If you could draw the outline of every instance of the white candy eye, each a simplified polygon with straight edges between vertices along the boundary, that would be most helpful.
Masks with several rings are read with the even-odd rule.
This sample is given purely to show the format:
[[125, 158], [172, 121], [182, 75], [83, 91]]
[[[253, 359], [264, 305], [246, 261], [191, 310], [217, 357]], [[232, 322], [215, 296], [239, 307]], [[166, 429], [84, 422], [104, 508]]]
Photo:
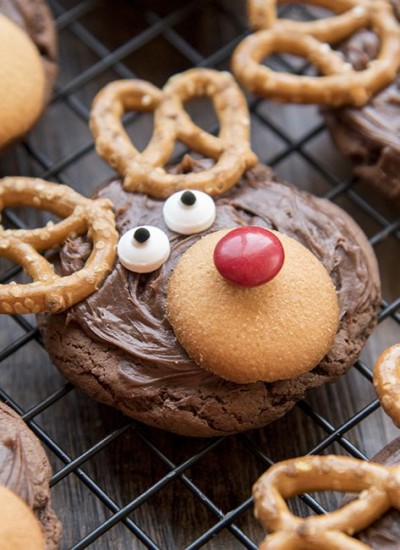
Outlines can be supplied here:
[[163, 210], [164, 220], [169, 229], [181, 234], [188, 235], [201, 232], [207, 229], [213, 224], [216, 214], [216, 208], [213, 199], [206, 193], [196, 190], [185, 190], [173, 194], [165, 202]]
[[124, 267], [133, 272], [140, 273], [149, 273], [159, 268], [168, 259], [170, 252], [170, 244], [167, 236], [160, 228], [145, 225], [133, 228], [128, 231], [120, 238], [117, 248], [119, 259]]

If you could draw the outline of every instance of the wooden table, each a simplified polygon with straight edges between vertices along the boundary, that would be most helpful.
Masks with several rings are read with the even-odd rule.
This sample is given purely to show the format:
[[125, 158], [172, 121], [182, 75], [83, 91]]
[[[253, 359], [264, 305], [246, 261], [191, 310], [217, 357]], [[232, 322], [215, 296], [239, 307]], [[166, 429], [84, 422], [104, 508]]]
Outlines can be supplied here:
[[[374, 360], [385, 347], [400, 341], [400, 279], [399, 275], [400, 227], [399, 213], [362, 182], [351, 180], [350, 163], [339, 154], [324, 128], [317, 107], [281, 105], [249, 97], [252, 113], [252, 144], [261, 161], [272, 164], [280, 177], [320, 196], [328, 196], [352, 215], [373, 242], [381, 270], [384, 300], [379, 324], [362, 353], [361, 361], [336, 383], [312, 392], [284, 418], [264, 429], [222, 439], [197, 440], [180, 437], [132, 423], [116, 411], [96, 403], [67, 384], [49, 360], [41, 344], [33, 317], [0, 316], [0, 398], [10, 402], [43, 440], [54, 469], [53, 501], [64, 527], [62, 548], [83, 548], [89, 545], [95, 549], [158, 548], [254, 548], [264, 535], [252, 513], [251, 485], [271, 462], [308, 453], [340, 453], [369, 458], [398, 433], [379, 408], [370, 379]], [[243, 1], [203, 0], [140, 1], [54, 0], [50, 4], [58, 20], [60, 56], [59, 74], [53, 102], [26, 141], [11, 148], [0, 157], [0, 175], [32, 175], [69, 184], [86, 195], [114, 172], [95, 154], [87, 122], [91, 100], [102, 86], [113, 79], [139, 76], [161, 86], [171, 74], [199, 65], [227, 70], [234, 45], [248, 32]], [[151, 135], [152, 118], [148, 114], [134, 119], [127, 129], [141, 148]], [[206, 129], [215, 127], [215, 118], [204, 101], [188, 108]], [[38, 214], [15, 211], [20, 221], [29, 224], [40, 222]], [[318, 502], [328, 510], [336, 506], [337, 496], [318, 495]], [[310, 513], [310, 508], [298, 498], [292, 505], [297, 512]], [[10, 264], [2, 261], [2, 274], [6, 273]]]

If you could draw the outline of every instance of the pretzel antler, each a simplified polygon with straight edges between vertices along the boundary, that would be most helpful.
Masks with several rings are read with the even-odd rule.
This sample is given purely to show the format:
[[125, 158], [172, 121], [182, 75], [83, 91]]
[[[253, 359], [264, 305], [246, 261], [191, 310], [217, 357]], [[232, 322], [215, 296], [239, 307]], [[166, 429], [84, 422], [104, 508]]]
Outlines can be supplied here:
[[[113, 265], [116, 253], [117, 234], [110, 201], [103, 199], [91, 200], [80, 195], [69, 187], [31, 178], [15, 178], [10, 177], [0, 180], [0, 210], [8, 206], [31, 206], [49, 211], [64, 219], [61, 222], [38, 229], [16, 230], [0, 230], [0, 255], [23, 266], [25, 270], [34, 281], [28, 284], [0, 284], [0, 313], [20, 313], [59, 312], [78, 302], [96, 290]], [[86, 233], [90, 235], [93, 245], [93, 249], [84, 267], [80, 270], [68, 276], [60, 277], [54, 272], [53, 268], [39, 252], [62, 244], [65, 240]]]
[[[400, 511], [400, 465], [384, 466], [351, 458], [330, 455], [301, 457], [281, 462], [275, 465], [259, 478], [253, 488], [256, 516], [270, 533], [260, 545], [260, 550], [344, 550], [370, 550], [369, 546], [351, 537], [370, 525], [392, 507]], [[379, 358], [375, 367], [374, 382], [383, 405], [399, 426], [400, 418], [398, 402], [400, 378], [400, 344], [386, 350]], [[359, 497], [336, 511], [320, 516], [301, 518], [292, 515], [284, 500], [307, 491], [320, 491], [329, 490], [361, 493]]]
[[[316, 103], [335, 106], [349, 104], [361, 107], [377, 92], [391, 83], [395, 78], [400, 66], [400, 28], [388, 0], [305, 0], [305, 3], [321, 6], [335, 12], [335, 16], [311, 22], [302, 22], [276, 18], [276, 11], [278, 0], [248, 0], [248, 11], [251, 24], [257, 29], [262, 29], [244, 39], [235, 50], [232, 60], [232, 69], [238, 80], [252, 92], [275, 100], [302, 103]], [[378, 35], [381, 42], [380, 51], [377, 59], [371, 61], [364, 71], [353, 71], [351, 64], [345, 62], [340, 53], [333, 50], [329, 47], [343, 40], [364, 27], [371, 27]], [[260, 64], [266, 56], [277, 52], [294, 54], [307, 59], [318, 68], [324, 76], [318, 77], [303, 76], [276, 72]]]
[[374, 385], [379, 397], [382, 406], [386, 412], [392, 419], [396, 426], [400, 428], [400, 405], [399, 401], [400, 391], [400, 344], [396, 344], [383, 352], [379, 357], [374, 368]]
[[[93, 103], [90, 122], [98, 153], [123, 176], [125, 188], [131, 191], [140, 191], [157, 198], [165, 198], [177, 190], [191, 188], [203, 190], [212, 195], [221, 194], [237, 182], [245, 170], [257, 163], [257, 156], [251, 151], [249, 143], [249, 116], [244, 96], [230, 74], [207, 69], [193, 69], [171, 78], [162, 91], [143, 80], [124, 80], [111, 83], [98, 93]], [[193, 150], [216, 160], [214, 167], [197, 173], [181, 174], [168, 174], [163, 167], [169, 160], [178, 139]], [[154, 132], [149, 144], [142, 153], [138, 152], [123, 128], [120, 118], [126, 110], [145, 111], [154, 111]], [[220, 132], [217, 138], [194, 124], [184, 109], [184, 102], [199, 96], [207, 96], [212, 99], [220, 124]]]
[[[254, 492], [256, 516], [272, 534], [266, 537], [259, 549], [264, 550], [309, 550], [313, 549], [324, 550], [362, 550], [369, 548], [349, 536], [365, 528], [381, 516], [391, 507], [400, 507], [399, 496], [395, 494], [400, 492], [399, 466], [386, 467], [350, 458], [333, 456], [310, 456], [284, 461], [270, 468], [257, 482], [254, 487]], [[285, 499], [307, 491], [329, 490], [363, 493], [360, 497], [340, 509], [325, 515], [305, 518], [293, 516], [285, 503]]]

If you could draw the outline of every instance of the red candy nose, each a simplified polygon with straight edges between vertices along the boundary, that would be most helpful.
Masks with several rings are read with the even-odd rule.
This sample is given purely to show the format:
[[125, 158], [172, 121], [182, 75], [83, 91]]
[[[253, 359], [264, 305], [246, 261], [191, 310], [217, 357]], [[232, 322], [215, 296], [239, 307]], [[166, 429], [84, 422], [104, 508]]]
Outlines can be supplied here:
[[283, 265], [284, 259], [284, 249], [279, 239], [270, 231], [261, 227], [246, 226], [234, 229], [224, 236], [217, 244], [214, 250], [214, 263], [219, 273], [228, 280], [241, 286], [250, 287], [258, 286], [269, 281], [277, 275]]

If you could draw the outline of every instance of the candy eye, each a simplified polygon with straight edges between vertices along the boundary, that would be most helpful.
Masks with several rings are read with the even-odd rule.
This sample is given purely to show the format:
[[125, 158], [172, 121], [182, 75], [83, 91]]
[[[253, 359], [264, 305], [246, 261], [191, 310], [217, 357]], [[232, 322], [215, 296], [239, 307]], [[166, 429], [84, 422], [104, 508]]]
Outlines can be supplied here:
[[166, 201], [163, 210], [164, 220], [169, 229], [181, 234], [188, 235], [198, 233], [207, 229], [213, 224], [216, 214], [216, 208], [213, 199], [206, 193], [196, 190], [185, 190], [172, 194]]
[[131, 229], [124, 234], [119, 240], [117, 250], [120, 261], [125, 268], [133, 272], [140, 273], [149, 273], [159, 268], [168, 259], [170, 252], [170, 244], [167, 235], [159, 228], [145, 225]]

